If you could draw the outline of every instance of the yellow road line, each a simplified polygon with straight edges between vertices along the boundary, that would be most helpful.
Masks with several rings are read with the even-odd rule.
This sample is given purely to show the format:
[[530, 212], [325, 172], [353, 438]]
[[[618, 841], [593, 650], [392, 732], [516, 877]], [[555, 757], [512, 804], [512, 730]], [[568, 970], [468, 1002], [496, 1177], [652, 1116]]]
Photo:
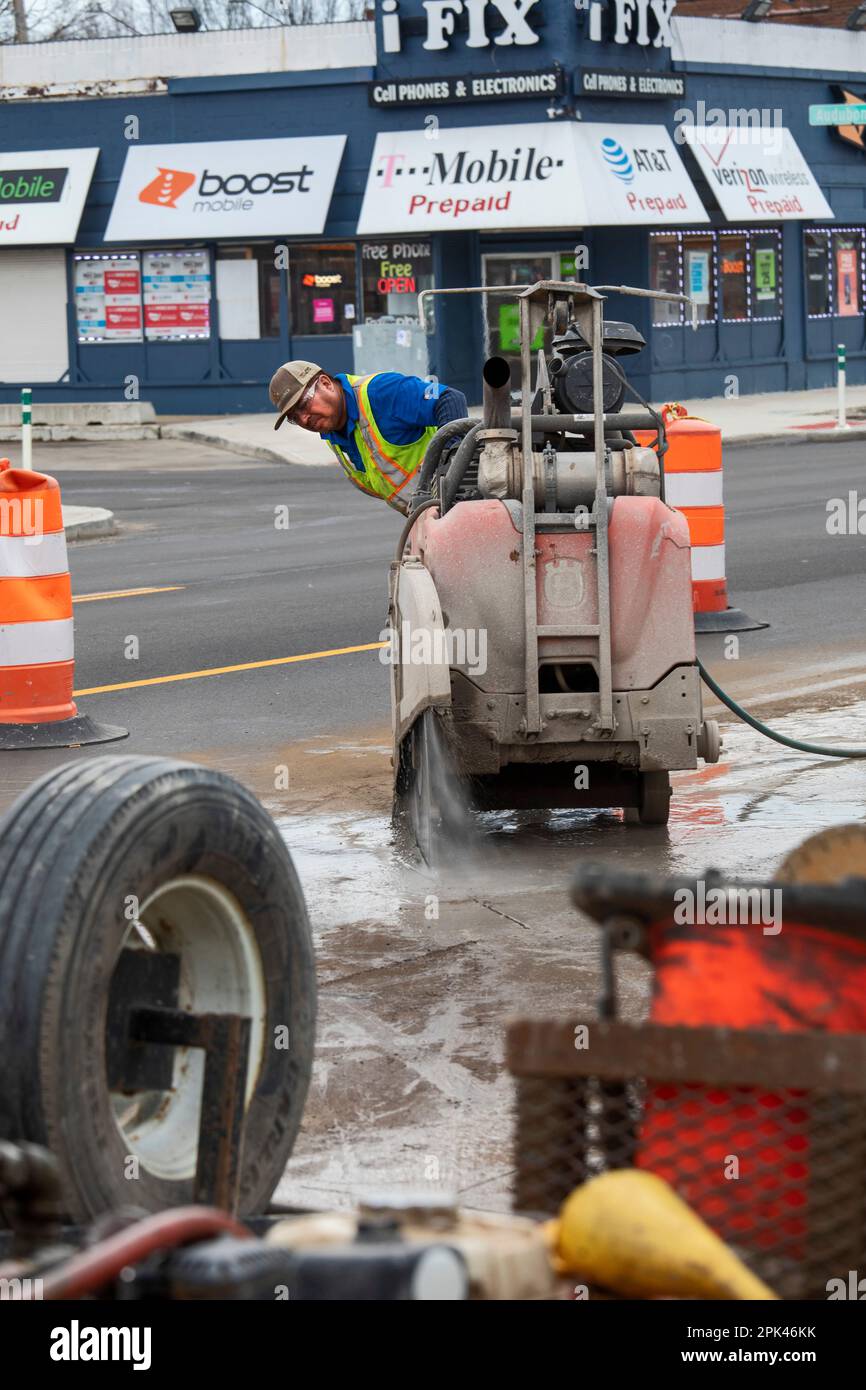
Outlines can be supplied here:
[[176, 586], [146, 587], [123, 590], [73, 596], [72, 603], [78, 603], [143, 595], [182, 590], [187, 586]]
[[77, 690], [73, 692], [76, 697], [195, 679], [325, 658], [354, 653], [377, 650], [387, 646], [388, 642], [376, 642], [344, 648], [320, 651], [217, 668], [211, 668], [195, 671]]

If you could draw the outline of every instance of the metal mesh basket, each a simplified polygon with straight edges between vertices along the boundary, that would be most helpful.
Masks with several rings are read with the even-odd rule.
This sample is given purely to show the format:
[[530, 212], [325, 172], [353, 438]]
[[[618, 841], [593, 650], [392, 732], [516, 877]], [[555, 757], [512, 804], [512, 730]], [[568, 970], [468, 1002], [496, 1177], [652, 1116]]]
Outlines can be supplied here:
[[508, 1064], [517, 1085], [515, 1210], [551, 1215], [574, 1188], [602, 1171], [629, 1166], [644, 1167], [662, 1176], [755, 1273], [784, 1298], [827, 1298], [827, 1281], [866, 1269], [866, 1037], [605, 1023], [519, 1021], [508, 1029]]

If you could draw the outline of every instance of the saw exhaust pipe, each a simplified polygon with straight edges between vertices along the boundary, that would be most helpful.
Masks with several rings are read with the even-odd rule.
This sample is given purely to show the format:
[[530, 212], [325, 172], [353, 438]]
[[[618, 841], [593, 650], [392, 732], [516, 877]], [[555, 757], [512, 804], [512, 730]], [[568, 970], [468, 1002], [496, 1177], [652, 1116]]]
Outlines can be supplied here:
[[492, 356], [486, 360], [482, 371], [483, 387], [483, 428], [488, 429], [509, 429], [511, 425], [511, 402], [510, 398], [511, 368], [507, 360], [500, 356]]

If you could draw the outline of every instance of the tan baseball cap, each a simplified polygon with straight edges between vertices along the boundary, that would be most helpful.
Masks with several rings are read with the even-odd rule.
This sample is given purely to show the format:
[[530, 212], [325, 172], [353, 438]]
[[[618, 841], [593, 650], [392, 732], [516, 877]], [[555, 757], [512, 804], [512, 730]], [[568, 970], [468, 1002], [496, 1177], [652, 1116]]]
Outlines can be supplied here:
[[270, 400], [279, 413], [274, 428], [278, 429], [287, 416], [294, 407], [309, 384], [324, 370], [316, 364], [301, 360], [294, 360], [280, 366], [271, 378], [269, 389]]

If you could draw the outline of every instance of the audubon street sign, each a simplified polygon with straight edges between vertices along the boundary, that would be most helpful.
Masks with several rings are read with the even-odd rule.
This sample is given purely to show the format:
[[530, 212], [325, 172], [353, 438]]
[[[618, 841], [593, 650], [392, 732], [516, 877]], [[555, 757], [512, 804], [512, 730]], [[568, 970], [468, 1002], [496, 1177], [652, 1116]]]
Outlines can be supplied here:
[[861, 125], [866, 124], [866, 102], [858, 103], [844, 103], [813, 105], [809, 105], [809, 125], [814, 126], [838, 126]]

